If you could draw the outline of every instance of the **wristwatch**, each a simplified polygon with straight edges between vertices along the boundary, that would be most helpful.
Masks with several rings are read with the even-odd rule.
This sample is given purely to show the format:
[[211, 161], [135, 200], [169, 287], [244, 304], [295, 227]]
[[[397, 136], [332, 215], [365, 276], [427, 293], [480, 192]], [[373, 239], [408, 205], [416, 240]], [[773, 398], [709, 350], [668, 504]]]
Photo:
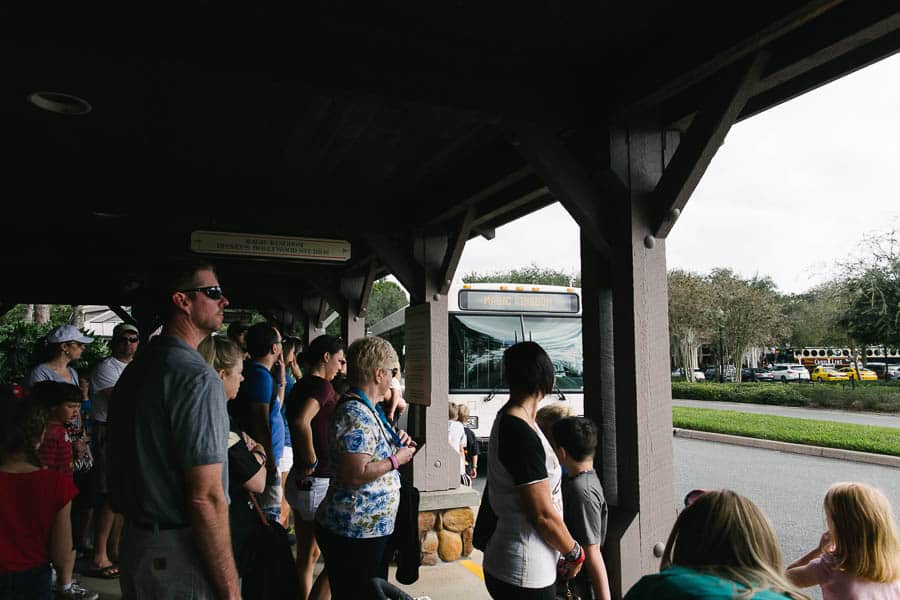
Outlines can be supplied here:
[[583, 561], [583, 551], [580, 545], [576, 541], [574, 547], [570, 551], [563, 555], [563, 561], [570, 563], [579, 563]]

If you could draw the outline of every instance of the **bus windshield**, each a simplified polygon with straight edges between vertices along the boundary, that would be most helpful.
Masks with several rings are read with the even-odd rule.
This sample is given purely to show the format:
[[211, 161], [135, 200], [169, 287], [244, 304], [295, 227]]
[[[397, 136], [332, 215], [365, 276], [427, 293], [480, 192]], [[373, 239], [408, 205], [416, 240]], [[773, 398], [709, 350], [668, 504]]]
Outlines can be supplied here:
[[561, 390], [583, 390], [582, 326], [580, 318], [524, 316], [523, 320], [525, 328], [525, 339], [540, 344], [548, 354], [553, 362], [556, 374], [556, 385]]
[[522, 339], [521, 318], [517, 315], [472, 315], [450, 314], [449, 319], [449, 380], [451, 390], [493, 390], [503, 387], [502, 376], [502, 356], [505, 349]]
[[556, 384], [562, 390], [583, 390], [583, 366], [580, 318], [507, 315], [467, 315], [452, 313], [449, 317], [450, 391], [477, 390], [493, 391], [505, 388], [502, 378], [502, 356], [505, 349], [518, 341], [529, 340], [539, 343], [549, 354], [556, 372]]

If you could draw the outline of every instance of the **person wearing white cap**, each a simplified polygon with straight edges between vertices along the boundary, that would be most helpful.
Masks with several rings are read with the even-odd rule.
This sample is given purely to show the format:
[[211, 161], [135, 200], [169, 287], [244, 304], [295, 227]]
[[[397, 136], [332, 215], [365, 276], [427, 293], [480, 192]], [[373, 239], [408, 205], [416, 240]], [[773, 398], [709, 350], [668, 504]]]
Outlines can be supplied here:
[[36, 382], [49, 380], [72, 384], [78, 386], [79, 380], [77, 372], [69, 364], [80, 359], [86, 344], [93, 342], [93, 338], [85, 335], [73, 325], [62, 325], [51, 330], [46, 339], [47, 359], [32, 369], [26, 381], [26, 388], [30, 390]]

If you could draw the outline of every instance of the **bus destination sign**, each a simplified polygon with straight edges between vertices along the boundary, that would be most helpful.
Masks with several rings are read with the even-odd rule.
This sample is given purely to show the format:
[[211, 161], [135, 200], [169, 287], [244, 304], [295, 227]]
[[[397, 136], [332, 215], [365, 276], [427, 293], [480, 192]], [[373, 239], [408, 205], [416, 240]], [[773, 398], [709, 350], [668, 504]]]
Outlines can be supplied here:
[[579, 312], [579, 299], [577, 294], [572, 293], [504, 291], [464, 289], [459, 291], [458, 302], [460, 310], [478, 311], [567, 313], [572, 314]]

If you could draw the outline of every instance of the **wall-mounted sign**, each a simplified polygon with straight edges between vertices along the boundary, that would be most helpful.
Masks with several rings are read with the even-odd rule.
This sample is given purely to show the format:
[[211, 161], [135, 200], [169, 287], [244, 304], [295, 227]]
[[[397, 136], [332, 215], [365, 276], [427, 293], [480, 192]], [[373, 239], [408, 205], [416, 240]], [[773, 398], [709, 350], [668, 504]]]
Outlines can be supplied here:
[[345, 240], [340, 240], [228, 232], [206, 231], [192, 231], [191, 238], [191, 250], [198, 253], [252, 257], [334, 262], [345, 262], [351, 258], [351, 243]]

